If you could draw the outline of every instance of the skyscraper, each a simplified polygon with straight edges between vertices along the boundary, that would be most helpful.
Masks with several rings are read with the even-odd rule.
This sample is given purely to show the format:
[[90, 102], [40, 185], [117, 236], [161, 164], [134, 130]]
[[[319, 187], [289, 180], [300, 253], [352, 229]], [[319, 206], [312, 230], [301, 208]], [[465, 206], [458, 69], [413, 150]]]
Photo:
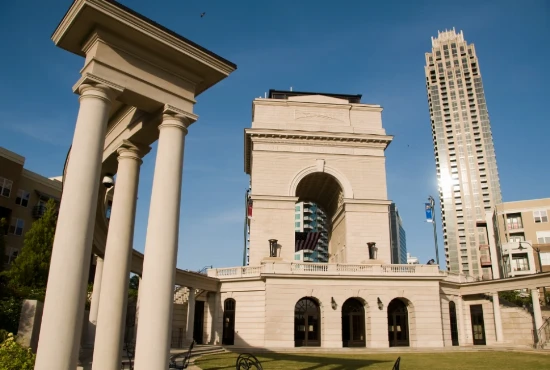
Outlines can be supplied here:
[[407, 264], [406, 234], [403, 225], [402, 221], [395, 203], [391, 203], [390, 208], [389, 214], [390, 222], [390, 232], [391, 254], [391, 264]]
[[314, 232], [321, 233], [314, 249], [297, 251], [295, 255], [295, 260], [302, 260], [306, 262], [328, 262], [329, 258], [328, 249], [328, 220], [325, 212], [316, 203], [308, 201], [306, 202], [302, 201], [295, 204], [295, 232], [299, 233], [302, 232]]
[[439, 32], [437, 37], [432, 39], [432, 52], [425, 54], [426, 64], [425, 69], [427, 90], [430, 113], [440, 200], [442, 211], [442, 222], [447, 270], [454, 272], [461, 272], [475, 276], [482, 276], [484, 272], [491, 275], [490, 266], [480, 266], [479, 250], [487, 245], [487, 237], [485, 229], [476, 225], [484, 220], [486, 211], [491, 211], [494, 205], [501, 203], [501, 194], [493, 142], [478, 60], [474, 46], [465, 41], [462, 31], [458, 34], [454, 30]]

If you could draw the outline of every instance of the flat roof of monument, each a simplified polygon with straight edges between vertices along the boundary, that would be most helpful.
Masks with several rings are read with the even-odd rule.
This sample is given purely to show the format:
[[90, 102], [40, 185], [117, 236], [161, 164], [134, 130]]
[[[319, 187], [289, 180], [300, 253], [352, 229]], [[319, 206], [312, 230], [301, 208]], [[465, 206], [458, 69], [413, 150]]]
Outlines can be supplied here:
[[349, 103], [360, 104], [361, 102], [362, 94], [351, 95], [349, 94], [340, 94], [328, 93], [312, 92], [290, 91], [269, 89], [269, 93], [268, 98], [273, 99], [288, 99], [288, 97], [299, 96], [319, 95], [348, 100]]
[[[193, 70], [208, 68], [226, 76], [237, 68], [235, 64], [190, 40], [113, 0], [74, 0], [54, 31], [51, 38], [57, 46], [75, 54], [85, 57], [86, 53], [82, 50], [84, 45], [94, 30], [98, 28], [111, 32], [135, 43], [137, 47], [143, 48], [170, 59], [172, 63], [186, 65]], [[208, 81], [210, 86], [222, 79], [218, 74], [218, 78]], [[203, 76], [204, 70], [198, 76]]]

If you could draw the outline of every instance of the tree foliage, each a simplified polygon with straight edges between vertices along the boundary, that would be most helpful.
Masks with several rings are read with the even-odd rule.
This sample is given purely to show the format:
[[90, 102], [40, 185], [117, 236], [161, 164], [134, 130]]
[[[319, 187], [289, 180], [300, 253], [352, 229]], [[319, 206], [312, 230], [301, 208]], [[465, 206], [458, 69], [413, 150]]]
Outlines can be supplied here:
[[[4, 234], [6, 226], [7, 223], [5, 218], [1, 218], [0, 221], [0, 258], [4, 259], [5, 253], [5, 245]], [[0, 273], [3, 269], [3, 260], [0, 260]]]
[[0, 343], [0, 370], [32, 370], [34, 367], [36, 357], [30, 348], [25, 348], [17, 343], [13, 334], [8, 333], [5, 340]]
[[134, 275], [130, 278], [129, 283], [128, 296], [130, 300], [137, 300], [139, 284], [139, 277], [138, 275]]
[[5, 272], [10, 284], [19, 287], [32, 290], [42, 290], [46, 288], [57, 219], [57, 209], [55, 201], [50, 199], [46, 205], [44, 215], [32, 224], [31, 228], [25, 233], [23, 248], [9, 270]]

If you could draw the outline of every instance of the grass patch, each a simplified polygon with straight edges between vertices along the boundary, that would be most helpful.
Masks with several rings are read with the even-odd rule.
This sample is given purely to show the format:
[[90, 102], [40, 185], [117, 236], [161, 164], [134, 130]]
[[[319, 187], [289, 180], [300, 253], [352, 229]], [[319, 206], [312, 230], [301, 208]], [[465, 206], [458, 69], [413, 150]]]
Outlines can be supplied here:
[[[408, 353], [403, 354], [397, 353], [370, 354], [318, 353], [258, 353], [256, 356], [262, 364], [264, 370], [356, 370], [364, 369], [369, 370], [390, 370], [398, 356], [401, 356], [401, 370], [427, 369], [452, 370], [496, 369], [501, 370], [531, 370], [550, 369], [550, 355], [530, 352], [508, 352], [500, 351], [488, 352], [478, 352]], [[235, 369], [235, 364], [238, 353], [227, 353], [218, 355], [206, 356], [197, 360], [195, 364], [205, 370], [224, 370]]]

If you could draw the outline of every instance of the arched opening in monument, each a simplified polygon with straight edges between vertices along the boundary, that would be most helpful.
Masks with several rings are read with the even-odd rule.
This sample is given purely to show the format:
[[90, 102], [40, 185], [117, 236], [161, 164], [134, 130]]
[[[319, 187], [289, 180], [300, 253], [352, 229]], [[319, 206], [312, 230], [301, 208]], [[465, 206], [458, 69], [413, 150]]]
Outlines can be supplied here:
[[358, 299], [350, 298], [342, 305], [342, 335], [343, 347], [365, 347], [366, 342], [365, 321], [365, 311], [362, 303]]
[[297, 302], [295, 306], [294, 333], [295, 347], [310, 346], [320, 346], [321, 341], [320, 336], [321, 320], [319, 303], [311, 297], [304, 297]]
[[409, 346], [409, 322], [407, 304], [402, 300], [398, 298], [394, 298], [387, 307], [388, 317], [388, 331], [389, 345], [390, 347], [405, 346]]
[[458, 346], [459, 344], [458, 328], [457, 321], [456, 307], [455, 302], [451, 301], [449, 303], [449, 311], [450, 325], [451, 333], [452, 345], [454, 346]]
[[345, 228], [344, 215], [342, 211], [343, 199], [343, 190], [336, 178], [329, 174], [322, 172], [316, 172], [306, 176], [301, 180], [296, 189], [296, 196], [298, 200], [295, 206], [295, 260], [307, 262], [345, 262]]
[[224, 301], [223, 325], [222, 344], [225, 345], [234, 345], [235, 323], [236, 300], [229, 298]]

